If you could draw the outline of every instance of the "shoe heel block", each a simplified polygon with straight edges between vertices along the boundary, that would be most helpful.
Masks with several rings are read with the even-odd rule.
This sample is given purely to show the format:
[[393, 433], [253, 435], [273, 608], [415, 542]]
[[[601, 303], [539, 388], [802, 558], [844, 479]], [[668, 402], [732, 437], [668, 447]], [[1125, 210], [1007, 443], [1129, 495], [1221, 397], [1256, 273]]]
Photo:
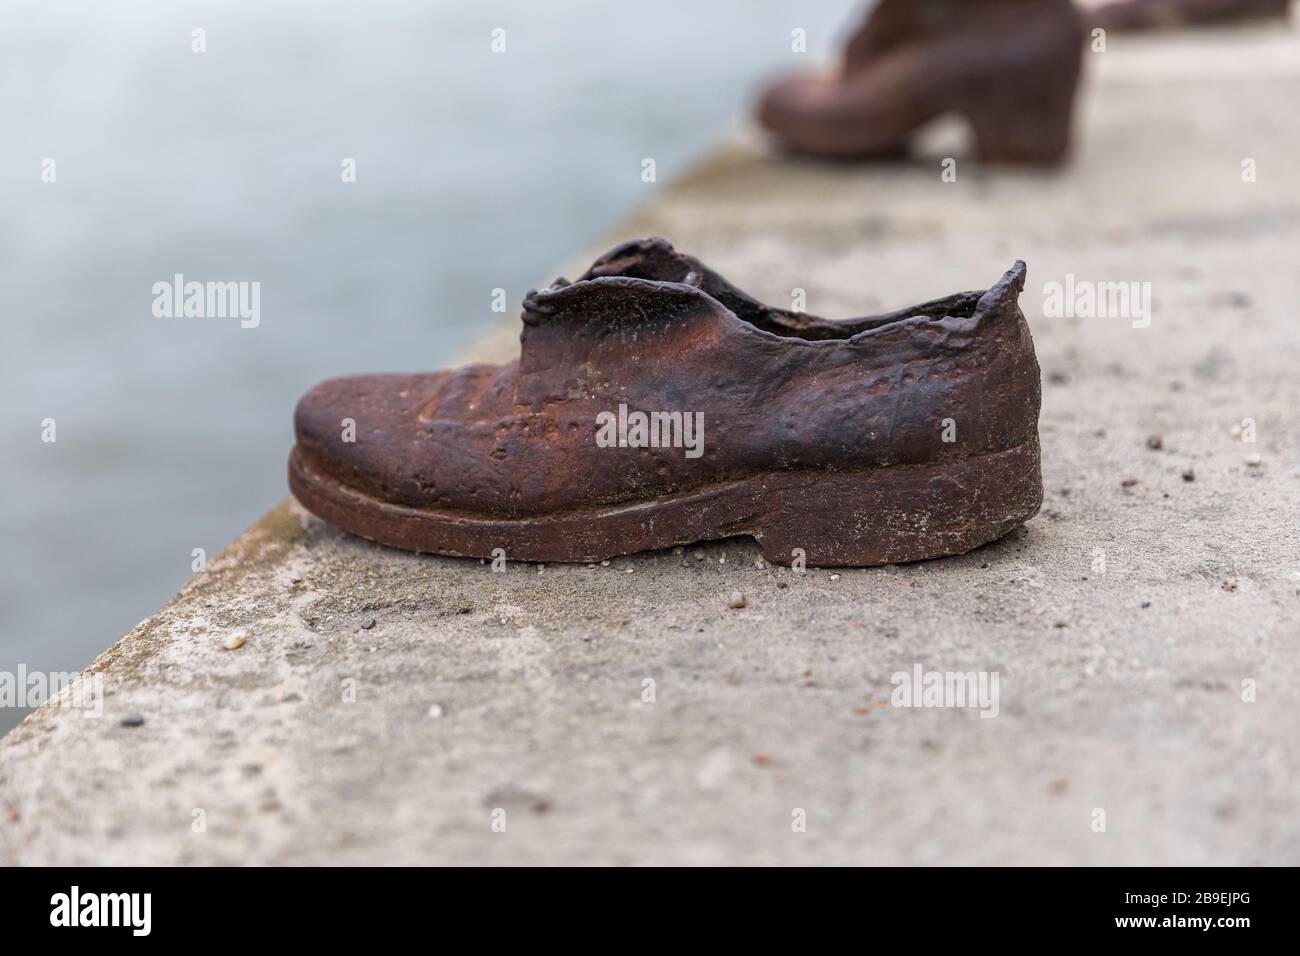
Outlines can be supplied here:
[[1048, 32], [1039, 43], [1021, 43], [1008, 55], [999, 75], [986, 82], [974, 84], [961, 96], [959, 109], [970, 125], [979, 159], [986, 162], [1037, 163], [1049, 164], [1061, 161], [1067, 153], [1071, 137], [1075, 98], [1083, 61], [1084, 32], [1076, 20], [1072, 28]]
[[999, 538], [1037, 514], [1043, 497], [1038, 437], [1036, 433], [1023, 443], [1006, 450], [925, 466], [897, 466], [853, 472], [820, 472], [803, 480], [787, 479], [770, 495], [763, 516], [755, 522], [753, 533], [769, 562], [790, 565], [800, 549], [808, 566], [875, 566], [959, 554]]

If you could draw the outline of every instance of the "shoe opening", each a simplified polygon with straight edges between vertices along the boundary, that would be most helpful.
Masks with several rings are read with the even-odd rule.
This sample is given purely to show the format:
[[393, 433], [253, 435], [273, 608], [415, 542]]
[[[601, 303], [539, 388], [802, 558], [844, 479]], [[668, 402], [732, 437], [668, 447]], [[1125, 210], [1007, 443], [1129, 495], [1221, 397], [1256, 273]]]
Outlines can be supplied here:
[[615, 276], [690, 284], [716, 300], [743, 321], [765, 332], [782, 337], [812, 341], [848, 339], [862, 332], [911, 319], [970, 318], [976, 313], [984, 291], [964, 292], [880, 315], [840, 319], [829, 319], [802, 312], [768, 306], [749, 295], [694, 257], [677, 251], [665, 238], [655, 237], [623, 243], [599, 258], [579, 280]]
[[967, 318], [974, 315], [983, 292], [963, 292], [941, 299], [879, 315], [839, 319], [829, 319], [805, 313], [774, 308], [763, 304], [734, 289], [713, 291], [706, 285], [704, 290], [744, 321], [770, 334], [813, 341], [847, 339], [862, 332], [915, 318], [939, 319], [944, 317]]

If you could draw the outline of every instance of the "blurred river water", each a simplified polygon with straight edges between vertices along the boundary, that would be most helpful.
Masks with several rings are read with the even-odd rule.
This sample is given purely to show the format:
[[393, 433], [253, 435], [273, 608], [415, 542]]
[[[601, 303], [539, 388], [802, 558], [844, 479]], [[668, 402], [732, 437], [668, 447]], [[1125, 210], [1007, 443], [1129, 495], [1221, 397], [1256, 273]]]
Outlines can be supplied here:
[[[449, 362], [492, 320], [492, 289], [505, 288], [512, 314], [524, 290], [549, 278], [575, 251], [606, 233], [745, 113], [764, 73], [827, 58], [861, 4], [725, 0], [718, 2], [343, 2], [133, 0], [125, 2], [8, 2], [0, 4], [0, 210], [0, 438], [0, 672], [75, 671], [163, 603], [190, 576], [195, 548], [211, 557], [284, 495], [293, 404], [306, 387], [327, 376], [364, 371], [432, 369]], [[257, 283], [259, 319], [156, 317], [153, 288], [179, 274], [196, 281]], [[0, 707], [0, 732], [26, 711]], [[807, 32], [807, 54], [791, 52], [795, 29]], [[656, 161], [657, 183], [641, 181], [644, 158]]]

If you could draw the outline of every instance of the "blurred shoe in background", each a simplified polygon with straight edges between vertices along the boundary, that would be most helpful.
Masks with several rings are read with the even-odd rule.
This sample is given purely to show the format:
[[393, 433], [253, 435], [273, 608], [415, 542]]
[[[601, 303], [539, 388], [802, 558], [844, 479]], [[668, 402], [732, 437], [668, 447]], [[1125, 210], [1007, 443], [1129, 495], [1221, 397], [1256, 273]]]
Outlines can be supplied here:
[[898, 153], [920, 127], [942, 114], [955, 113], [964, 116], [972, 128], [979, 157], [985, 161], [1056, 162], [1068, 149], [1073, 102], [1081, 64], [1083, 33], [1081, 18], [1070, 0], [881, 0], [849, 42], [840, 68], [832, 74], [803, 73], [779, 79], [766, 90], [759, 105], [759, 121], [789, 150], [825, 157], [864, 158]]
[[1200, 24], [1220, 24], [1234, 21], [1282, 18], [1288, 16], [1290, 0], [1115, 0], [1100, 5], [1087, 16], [1090, 25], [1116, 31], [1145, 30]]

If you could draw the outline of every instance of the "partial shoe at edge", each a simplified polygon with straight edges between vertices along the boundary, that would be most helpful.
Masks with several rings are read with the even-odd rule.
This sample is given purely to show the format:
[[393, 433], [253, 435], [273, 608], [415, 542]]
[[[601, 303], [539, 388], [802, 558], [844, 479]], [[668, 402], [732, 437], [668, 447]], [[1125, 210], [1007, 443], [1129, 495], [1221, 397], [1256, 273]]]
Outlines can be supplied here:
[[1218, 25], [1236, 22], [1286, 18], [1289, 12], [1290, 0], [1111, 0], [1090, 11], [1087, 16], [1090, 26], [1117, 31], [1141, 31], [1200, 25]]
[[758, 120], [783, 146], [800, 153], [844, 160], [900, 153], [919, 129], [942, 114], [957, 114], [969, 122], [981, 160], [1054, 164], [1066, 155], [1070, 138], [1073, 105], [1081, 64], [1084, 36], [1081, 20], [1070, 0], [880, 0], [848, 43], [839, 67], [829, 74], [805, 70], [770, 83], [759, 102]]

